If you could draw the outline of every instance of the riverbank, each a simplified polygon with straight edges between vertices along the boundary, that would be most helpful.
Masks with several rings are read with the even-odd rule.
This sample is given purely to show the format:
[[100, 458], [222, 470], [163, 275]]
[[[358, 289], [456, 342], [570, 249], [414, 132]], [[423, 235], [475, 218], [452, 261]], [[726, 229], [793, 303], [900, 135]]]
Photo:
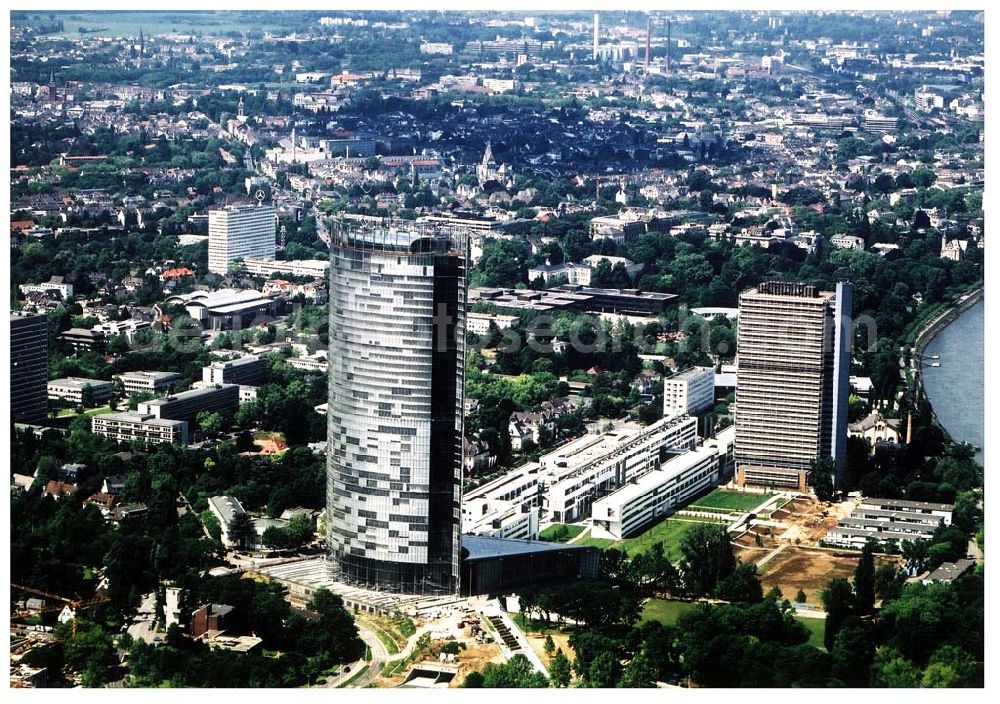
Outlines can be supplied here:
[[[968, 442], [977, 447], [977, 459], [982, 462], [982, 447], [984, 439], [981, 427], [983, 406], [981, 400], [977, 406], [969, 403], [977, 390], [974, 384], [965, 389], [969, 381], [965, 376], [954, 377], [942, 384], [946, 374], [953, 375], [953, 366], [960, 359], [965, 359], [959, 351], [953, 349], [955, 334], [942, 334], [954, 324], [963, 326], [963, 316], [982, 304], [984, 289], [978, 288], [962, 295], [953, 303], [937, 312], [921, 326], [912, 343], [908, 376], [918, 402], [927, 404], [937, 425], [951, 442]], [[972, 341], [978, 338], [980, 346], [982, 341], [982, 328], [976, 324], [976, 330], [962, 330], [959, 339]], [[983, 376], [981, 349], [977, 362], [968, 358], [968, 362], [979, 369], [968, 369]], [[931, 354], [940, 362], [933, 367], [928, 367], [924, 357]], [[973, 316], [982, 322], [982, 311]], [[947, 365], [947, 369], [942, 369], [939, 365]]]
[[[983, 297], [984, 289], [980, 287], [964, 294], [950, 306], [943, 310], [921, 327], [915, 338], [911, 349], [914, 356], [919, 357], [936, 335], [956, 319], [964, 312], [981, 301]], [[919, 377], [919, 364], [916, 371]]]

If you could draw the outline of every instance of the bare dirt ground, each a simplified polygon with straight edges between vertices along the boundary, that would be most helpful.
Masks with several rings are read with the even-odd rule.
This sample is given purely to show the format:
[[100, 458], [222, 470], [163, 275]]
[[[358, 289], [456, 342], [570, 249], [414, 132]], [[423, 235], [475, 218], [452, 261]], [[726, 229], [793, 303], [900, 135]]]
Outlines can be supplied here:
[[[551, 658], [544, 652], [545, 633], [527, 632], [525, 634], [532, 648], [546, 666], [550, 664]], [[561, 648], [563, 652], [571, 662], [575, 659], [575, 653], [568, 643], [569, 634], [554, 630], [549, 632], [555, 645], [557, 650]]]
[[[859, 552], [811, 548], [789, 545], [765, 564], [761, 569], [761, 583], [765, 593], [775, 586], [779, 587], [786, 598], [793, 599], [800, 588], [806, 593], [808, 603], [821, 606], [822, 602], [820, 594], [830, 580], [836, 578], [853, 579], [859, 556]], [[887, 562], [898, 562], [898, 558], [877, 555], [876, 564]]]
[[496, 643], [480, 644], [474, 640], [466, 641], [467, 647], [455, 658], [458, 666], [458, 673], [449, 686], [453, 688], [461, 686], [467, 675], [473, 671], [481, 670], [489, 662], [500, 664], [505, 661], [499, 647]]

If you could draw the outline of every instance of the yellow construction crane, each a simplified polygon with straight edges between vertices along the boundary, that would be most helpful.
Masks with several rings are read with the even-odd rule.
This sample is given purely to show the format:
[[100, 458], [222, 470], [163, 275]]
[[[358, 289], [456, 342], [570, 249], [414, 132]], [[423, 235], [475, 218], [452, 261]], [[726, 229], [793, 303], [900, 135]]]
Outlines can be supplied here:
[[29, 593], [63, 602], [63, 606], [48, 607], [36, 610], [24, 610], [15, 612], [14, 617], [21, 617], [28, 614], [49, 612], [63, 609], [69, 607], [72, 614], [72, 634], [76, 636], [77, 626], [76, 614], [79, 609], [110, 601], [106, 596], [102, 596], [86, 599], [75, 599], [44, 591], [33, 587], [12, 583], [10, 587]]

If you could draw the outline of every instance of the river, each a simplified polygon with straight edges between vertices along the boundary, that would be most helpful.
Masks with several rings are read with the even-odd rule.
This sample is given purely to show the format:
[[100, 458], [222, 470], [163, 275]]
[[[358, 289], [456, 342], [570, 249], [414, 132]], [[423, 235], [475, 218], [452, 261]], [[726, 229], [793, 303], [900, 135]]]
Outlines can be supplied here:
[[[978, 461], [983, 463], [984, 428], [984, 302], [980, 301], [937, 334], [926, 347], [924, 354], [928, 363], [939, 362], [939, 367], [924, 366], [922, 371], [925, 392], [939, 421], [956, 442], [966, 441], [980, 448], [976, 455]], [[927, 359], [939, 354], [940, 360]]]

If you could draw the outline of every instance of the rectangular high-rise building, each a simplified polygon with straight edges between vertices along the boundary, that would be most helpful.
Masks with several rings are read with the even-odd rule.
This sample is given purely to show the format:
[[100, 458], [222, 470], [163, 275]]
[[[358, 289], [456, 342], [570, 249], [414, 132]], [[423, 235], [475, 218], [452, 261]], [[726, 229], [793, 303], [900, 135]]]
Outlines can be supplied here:
[[467, 242], [465, 233], [407, 222], [350, 223], [342, 220], [332, 237], [331, 256], [328, 433], [327, 538], [335, 577], [341, 581], [389, 591], [409, 593], [459, 593], [461, 479], [462, 475]]
[[48, 348], [48, 327], [46, 315], [32, 315], [12, 311], [10, 321], [10, 344], [11, 358], [10, 362], [11, 388], [10, 407], [13, 422], [35, 424], [44, 422], [47, 414]]
[[274, 260], [276, 248], [276, 211], [272, 206], [242, 204], [209, 211], [209, 242], [208, 265], [209, 271], [219, 274], [226, 274], [230, 263], [236, 260], [251, 257], [269, 260]]
[[814, 286], [797, 283], [768, 282], [741, 294], [738, 351], [735, 457], [738, 483], [750, 485], [806, 489], [809, 471], [815, 459], [833, 458], [836, 468], [835, 483], [840, 483], [845, 459], [847, 404], [850, 372], [853, 300], [851, 283], [838, 283], [836, 292], [821, 292]]

